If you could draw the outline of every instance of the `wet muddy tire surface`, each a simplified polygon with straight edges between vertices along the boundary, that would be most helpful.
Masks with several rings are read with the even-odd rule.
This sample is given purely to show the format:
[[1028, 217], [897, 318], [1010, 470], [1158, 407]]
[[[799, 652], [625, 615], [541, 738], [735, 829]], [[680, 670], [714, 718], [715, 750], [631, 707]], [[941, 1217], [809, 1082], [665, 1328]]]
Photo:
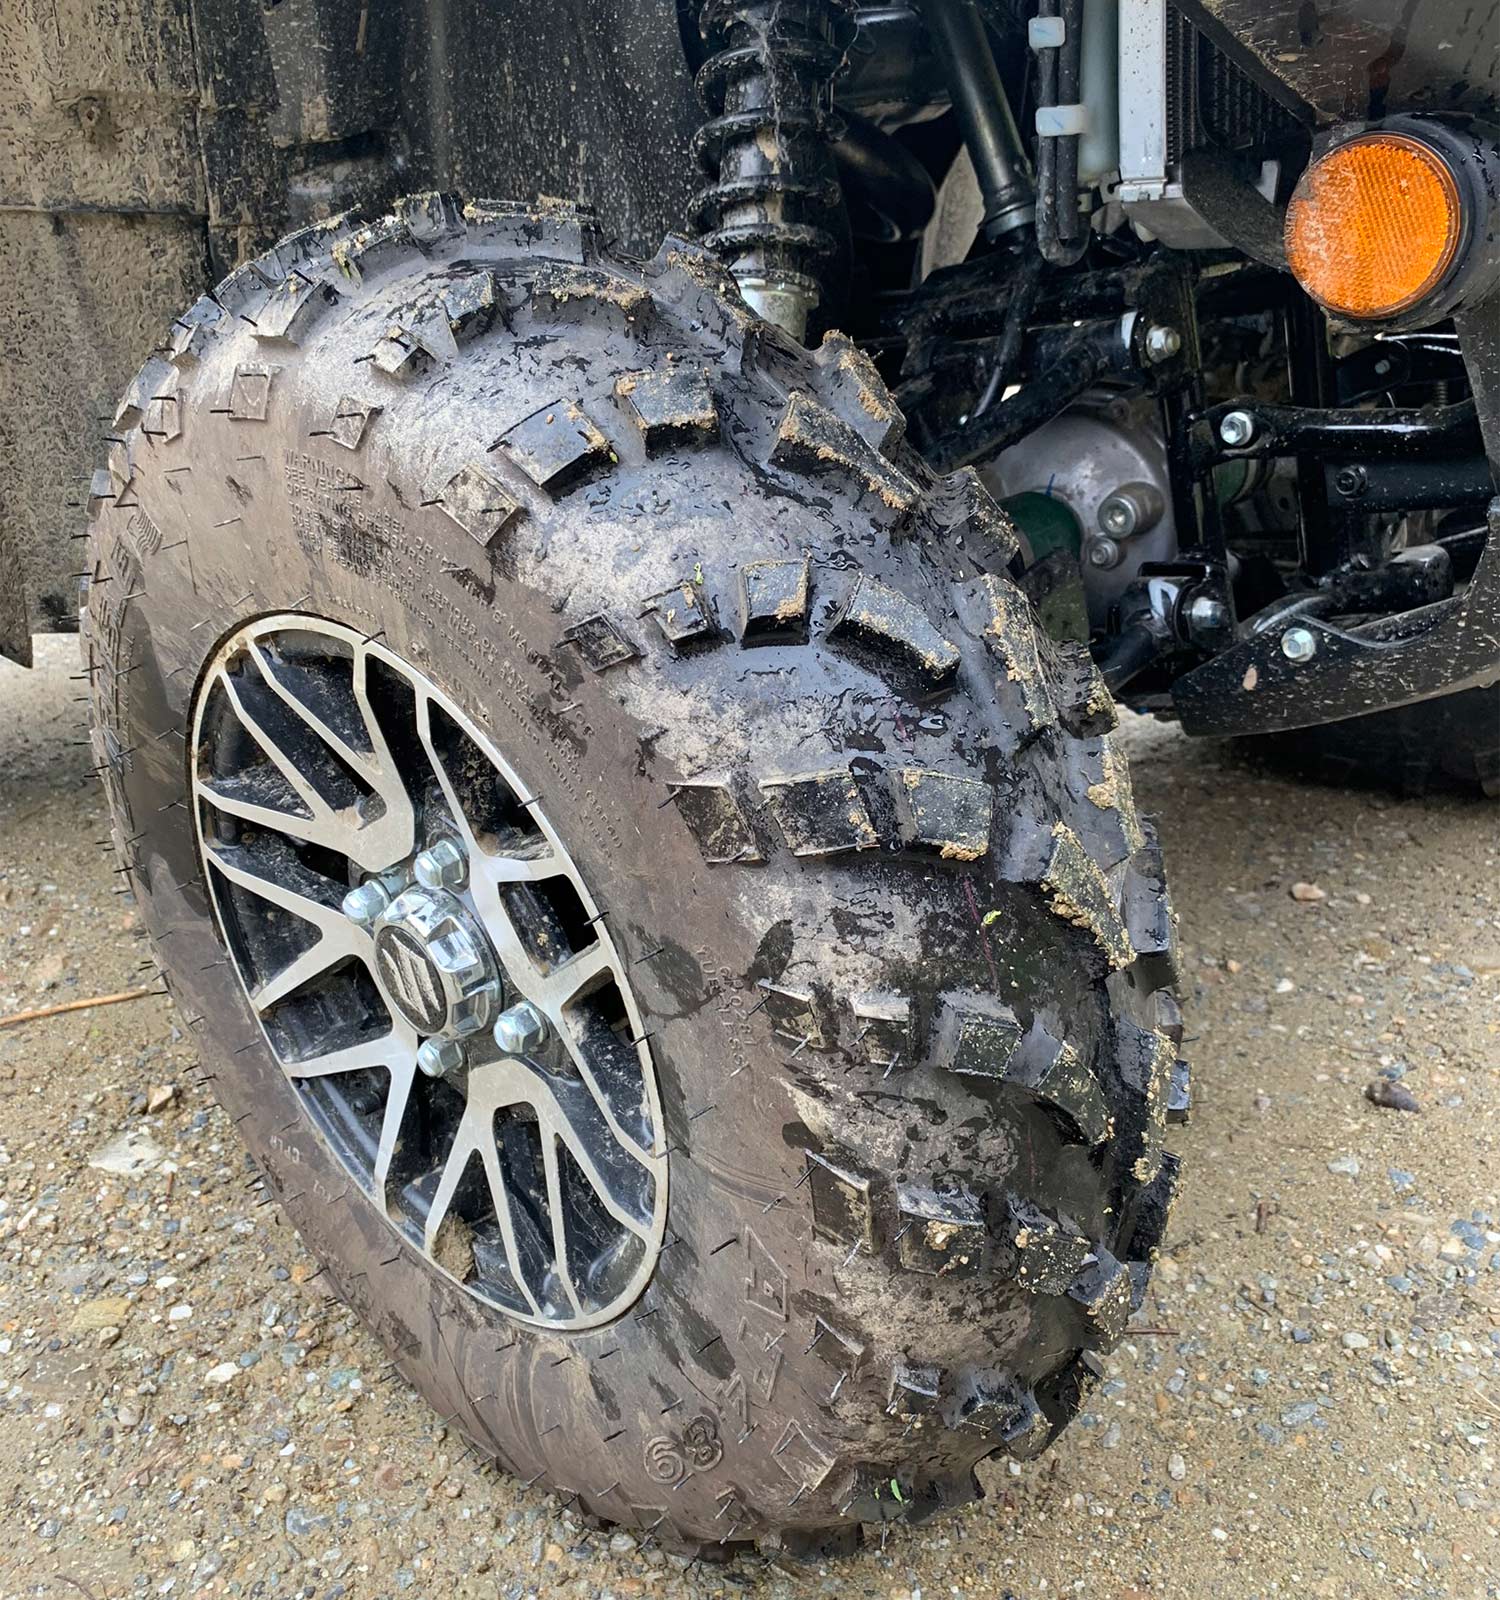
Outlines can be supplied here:
[[[320, 224], [234, 275], [175, 324], [123, 403], [94, 493], [81, 631], [95, 742], [123, 871], [204, 1068], [274, 1194], [403, 1374], [480, 1453], [523, 1479], [542, 1478], [589, 1512], [675, 1542], [820, 1554], [850, 1547], [863, 1524], [921, 1518], [972, 1496], [978, 1459], [1040, 1451], [1074, 1413], [1143, 1291], [1177, 1175], [1164, 1131], [1187, 1110], [1172, 923], [1151, 826], [1136, 814], [1106, 692], [1086, 658], [1047, 643], [1005, 572], [1014, 534], [968, 473], [937, 480], [901, 442], [902, 423], [873, 367], [837, 335], [806, 352], [751, 316], [712, 260], [673, 240], [645, 265], [609, 258], [578, 215], [420, 198], [379, 222]], [[331, 1149], [273, 1051], [221, 942], [189, 786], [195, 690], [221, 642], [252, 619], [291, 612], [357, 629], [441, 689], [535, 792], [606, 918], [649, 1037], [669, 1198], [655, 1270], [627, 1310], [582, 1332], [532, 1326], [483, 1303], [406, 1242]]]
[[1238, 745], [1248, 760], [1325, 782], [1383, 789], [1412, 796], [1443, 790], [1465, 791], [1473, 795], [1500, 800], [1500, 685], [1466, 690], [1408, 706], [1310, 728], [1238, 740]]

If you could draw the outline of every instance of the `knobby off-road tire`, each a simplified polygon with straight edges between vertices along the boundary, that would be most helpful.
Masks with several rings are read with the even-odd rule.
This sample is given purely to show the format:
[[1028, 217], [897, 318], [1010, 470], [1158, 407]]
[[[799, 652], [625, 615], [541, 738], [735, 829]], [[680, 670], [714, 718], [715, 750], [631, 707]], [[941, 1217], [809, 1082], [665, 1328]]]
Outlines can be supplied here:
[[1242, 753], [1252, 762], [1332, 783], [1382, 788], [1413, 797], [1446, 788], [1500, 800], [1500, 687], [1491, 686], [1466, 690], [1404, 707], [1308, 728], [1238, 740]]
[[[872, 366], [841, 336], [809, 353], [752, 316], [712, 260], [674, 240], [646, 265], [605, 256], [579, 214], [420, 198], [369, 226], [343, 219], [305, 231], [239, 271], [177, 321], [121, 406], [94, 498], [82, 631], [97, 754], [126, 877], [216, 1092], [302, 1236], [399, 1368], [483, 1455], [599, 1515], [677, 1541], [818, 1553], [851, 1547], [863, 1522], [921, 1518], [973, 1496], [978, 1459], [1040, 1451], [1072, 1415], [1143, 1292], [1178, 1170], [1162, 1133], [1187, 1107], [1170, 919], [1156, 843], [1134, 808], [1107, 693], [1085, 656], [1051, 648], [1004, 572], [1014, 533], [968, 472], [937, 480], [901, 442], [902, 423]], [[309, 1084], [288, 1078], [223, 936], [199, 832], [258, 839], [190, 788], [196, 686], [252, 618], [282, 629], [296, 613], [327, 619], [430, 682], [506, 762], [570, 853], [633, 990], [660, 1105], [648, 1134], [665, 1190], [665, 1224], [645, 1286], [599, 1325], [571, 1332], [506, 1315], [412, 1245], [325, 1137]], [[293, 864], [305, 877], [333, 870], [311, 847]]]

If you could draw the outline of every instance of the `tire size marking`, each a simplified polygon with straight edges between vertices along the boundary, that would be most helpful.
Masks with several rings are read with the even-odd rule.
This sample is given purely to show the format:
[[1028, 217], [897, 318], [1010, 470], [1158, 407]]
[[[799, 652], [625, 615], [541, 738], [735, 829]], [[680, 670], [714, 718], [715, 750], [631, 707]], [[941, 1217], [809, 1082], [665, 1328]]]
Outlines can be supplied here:
[[743, 1297], [746, 1305], [764, 1314], [774, 1322], [785, 1323], [788, 1318], [788, 1273], [748, 1224], [743, 1231], [747, 1275], [743, 1287]]
[[[348, 1185], [336, 1191], [320, 1176], [312, 1170], [309, 1159], [298, 1145], [280, 1132], [269, 1137], [268, 1147], [288, 1167], [297, 1169], [297, 1176], [305, 1191], [316, 1199], [321, 1207], [331, 1207], [348, 1193]], [[280, 1179], [276, 1177], [275, 1182], [280, 1191]]]
[[163, 536], [159, 528], [142, 508], [136, 507], [132, 511], [122, 537], [133, 550], [138, 560], [144, 561], [162, 548]]
[[647, 1475], [656, 1482], [673, 1486], [694, 1475], [710, 1473], [723, 1459], [724, 1450], [716, 1420], [706, 1413], [693, 1417], [677, 1434], [665, 1433], [654, 1437], [645, 1444], [644, 1467]]
[[749, 1067], [751, 1058], [752, 1027], [746, 1007], [742, 986], [738, 977], [727, 964], [714, 967], [711, 952], [701, 944], [694, 953], [701, 970], [719, 981], [719, 1003], [714, 1006], [714, 1013], [723, 1029], [730, 1068], [727, 1076], [732, 1078]]

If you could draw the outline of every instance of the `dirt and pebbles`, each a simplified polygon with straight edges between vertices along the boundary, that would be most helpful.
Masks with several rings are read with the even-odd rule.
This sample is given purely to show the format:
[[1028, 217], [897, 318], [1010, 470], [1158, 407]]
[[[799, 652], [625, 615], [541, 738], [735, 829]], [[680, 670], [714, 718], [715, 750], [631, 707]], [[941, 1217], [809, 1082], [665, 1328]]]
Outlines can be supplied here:
[[[1196, 1114], [1179, 1139], [1189, 1171], [1152, 1294], [1077, 1427], [1037, 1464], [985, 1468], [988, 1499], [943, 1524], [899, 1534], [841, 1566], [790, 1574], [752, 1562], [692, 1568], [623, 1534], [589, 1530], [550, 1497], [477, 1467], [412, 1391], [381, 1379], [382, 1352], [322, 1290], [294, 1233], [253, 1188], [227, 1119], [188, 1074], [193, 1058], [164, 999], [141, 1000], [0, 1029], [0, 1595], [118, 1600], [133, 1595], [551, 1597], [708, 1596], [1143, 1600], [1500, 1596], [1500, 810], [1448, 797], [1415, 802], [1321, 789], [1245, 771], [1224, 751], [1142, 722], [1130, 729], [1141, 806], [1159, 816], [1181, 916]], [[138, 986], [145, 952], [105, 854], [102, 804], [81, 746], [73, 641], [51, 640], [33, 676], [0, 663], [0, 1014]]]

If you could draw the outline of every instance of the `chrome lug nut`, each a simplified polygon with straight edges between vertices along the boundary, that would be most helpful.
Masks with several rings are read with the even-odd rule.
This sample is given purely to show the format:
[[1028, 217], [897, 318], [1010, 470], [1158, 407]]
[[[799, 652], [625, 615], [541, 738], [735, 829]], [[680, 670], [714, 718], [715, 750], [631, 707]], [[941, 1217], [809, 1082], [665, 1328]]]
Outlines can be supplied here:
[[1299, 626], [1287, 629], [1280, 641], [1281, 651], [1286, 658], [1295, 663], [1303, 663], [1311, 659], [1316, 654], [1318, 647], [1317, 637], [1308, 629]]
[[466, 855], [452, 839], [443, 838], [416, 855], [413, 862], [413, 873], [418, 883], [431, 890], [461, 888], [468, 879], [468, 864]]
[[378, 879], [372, 879], [348, 891], [342, 902], [343, 913], [356, 925], [367, 926], [372, 925], [390, 903], [393, 897], [387, 886]]
[[459, 1069], [465, 1064], [466, 1054], [463, 1045], [455, 1040], [434, 1038], [423, 1041], [415, 1054], [417, 1063], [423, 1073], [432, 1078], [441, 1078]]
[[502, 1012], [494, 1024], [493, 1035], [496, 1045], [505, 1054], [515, 1056], [534, 1053], [546, 1039], [548, 1031], [547, 1019], [529, 1002], [521, 1001]]
[[1231, 448], [1241, 448], [1252, 442], [1257, 431], [1256, 420], [1252, 414], [1243, 410], [1235, 410], [1224, 415], [1220, 420], [1218, 427], [1219, 438], [1223, 444]]

